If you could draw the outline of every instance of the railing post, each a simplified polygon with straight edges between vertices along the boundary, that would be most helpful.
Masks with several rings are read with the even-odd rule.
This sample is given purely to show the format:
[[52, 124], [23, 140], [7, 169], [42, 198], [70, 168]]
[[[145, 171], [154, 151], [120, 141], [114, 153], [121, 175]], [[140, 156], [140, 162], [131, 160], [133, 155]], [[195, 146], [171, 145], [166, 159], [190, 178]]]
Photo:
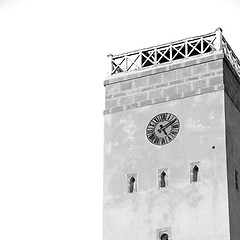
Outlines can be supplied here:
[[188, 44], [186, 39], [184, 45], [185, 43], [185, 58], [189, 57], [188, 56]]
[[139, 51], [139, 55], [140, 61], [139, 59], [140, 68], [142, 68], [142, 51]]
[[170, 60], [171, 62], [173, 57], [172, 52], [172, 45], [171, 43], [169, 47], [170, 51]]
[[157, 63], [157, 50], [155, 46], [154, 51], [154, 65], [158, 64]]
[[125, 64], [124, 68], [125, 67], [124, 71], [126, 71], [124, 72], [128, 71], [128, 62], [127, 53], [124, 57]]
[[113, 68], [112, 61], [113, 55], [112, 54], [108, 54], [107, 57], [107, 76], [111, 76], [112, 74]]
[[219, 28], [217, 28], [215, 32], [216, 34], [216, 41], [215, 46], [217, 51], [223, 50], [222, 49], [222, 30], [219, 26]]

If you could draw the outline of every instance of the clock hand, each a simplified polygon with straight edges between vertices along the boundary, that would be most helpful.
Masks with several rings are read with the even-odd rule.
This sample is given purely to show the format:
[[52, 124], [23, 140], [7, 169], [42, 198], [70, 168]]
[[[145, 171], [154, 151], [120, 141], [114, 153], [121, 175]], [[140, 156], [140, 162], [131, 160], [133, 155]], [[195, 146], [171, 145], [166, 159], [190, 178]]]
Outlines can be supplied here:
[[165, 134], [167, 135], [165, 131], [166, 128], [168, 127], [176, 121], [176, 119], [174, 119], [174, 120], [166, 124], [165, 126], [161, 125], [160, 124], [160, 128], [158, 130], [159, 133], [161, 133], [161, 131], [164, 131]]
[[161, 130], [163, 131], [165, 135], [167, 135], [167, 131], [166, 133], [165, 129]]
[[163, 125], [163, 129], [165, 129], [171, 125], [177, 120], [175, 118], [174, 120], [170, 122], [164, 126]]
[[160, 134], [162, 130], [166, 136], [167, 134], [163, 125], [160, 125], [160, 129], [158, 129], [158, 131]]

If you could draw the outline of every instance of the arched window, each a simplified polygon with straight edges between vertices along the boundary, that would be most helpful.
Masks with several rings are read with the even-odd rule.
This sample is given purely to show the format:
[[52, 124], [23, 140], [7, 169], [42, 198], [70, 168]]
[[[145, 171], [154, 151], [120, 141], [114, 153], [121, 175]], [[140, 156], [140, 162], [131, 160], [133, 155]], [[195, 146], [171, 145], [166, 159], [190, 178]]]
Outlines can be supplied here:
[[162, 187], [166, 187], [166, 174], [164, 171], [161, 173], [160, 180], [160, 186]]
[[161, 234], [160, 239], [161, 240], [168, 240], [168, 235], [166, 233], [162, 233], [164, 234]]
[[193, 182], [197, 182], [198, 180], [198, 174], [199, 170], [198, 166], [195, 165], [193, 169]]
[[135, 181], [136, 181], [134, 177], [132, 177], [130, 178], [129, 187], [129, 191], [130, 193], [134, 192], [135, 185]]
[[127, 175], [128, 183], [128, 192], [131, 193], [137, 192], [137, 174], [129, 174]]
[[199, 167], [200, 163], [198, 162], [196, 163], [191, 163], [190, 168], [191, 169], [190, 176], [190, 180], [191, 184], [193, 182], [199, 182], [199, 169], [200, 169]]
[[171, 228], [167, 227], [169, 228], [162, 228], [156, 229], [156, 235], [157, 233], [156, 238], [158, 240], [166, 240], [171, 239]]
[[164, 169], [158, 169], [158, 189], [167, 187], [168, 185], [168, 169], [166, 168], [162, 168]]

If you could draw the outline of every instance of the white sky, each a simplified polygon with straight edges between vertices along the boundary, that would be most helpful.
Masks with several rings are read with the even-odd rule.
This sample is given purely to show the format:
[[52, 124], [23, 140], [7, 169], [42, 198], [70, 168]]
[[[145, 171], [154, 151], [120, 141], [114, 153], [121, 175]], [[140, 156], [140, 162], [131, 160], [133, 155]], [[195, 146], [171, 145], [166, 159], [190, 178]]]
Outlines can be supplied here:
[[224, 36], [240, 58], [240, 43], [239, 22], [240, 0], [203, 0], [199, 1], [187, 0], [157, 0], [86, 1], [76, 0], [0, 0], [0, 240], [23, 240], [102, 239], [102, 214], [103, 130], [104, 89], [103, 82], [106, 76], [106, 55], [110, 53], [115, 54], [160, 44], [214, 31], [218, 27], [222, 27]]

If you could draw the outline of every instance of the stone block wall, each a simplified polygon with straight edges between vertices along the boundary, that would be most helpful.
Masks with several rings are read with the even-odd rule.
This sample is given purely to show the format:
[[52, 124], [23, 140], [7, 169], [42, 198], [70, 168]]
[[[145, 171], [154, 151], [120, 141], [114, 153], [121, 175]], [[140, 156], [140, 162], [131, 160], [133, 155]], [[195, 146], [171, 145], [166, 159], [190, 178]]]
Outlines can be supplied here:
[[104, 114], [112, 113], [145, 106], [162, 102], [169, 101], [192, 96], [198, 94], [202, 94], [223, 89], [223, 62], [224, 56], [222, 53], [208, 55], [191, 60], [182, 60], [178, 62], [148, 69], [144, 71], [142, 70], [127, 74], [127, 73], [120, 74], [111, 77], [104, 82], [106, 89], [106, 97]]

